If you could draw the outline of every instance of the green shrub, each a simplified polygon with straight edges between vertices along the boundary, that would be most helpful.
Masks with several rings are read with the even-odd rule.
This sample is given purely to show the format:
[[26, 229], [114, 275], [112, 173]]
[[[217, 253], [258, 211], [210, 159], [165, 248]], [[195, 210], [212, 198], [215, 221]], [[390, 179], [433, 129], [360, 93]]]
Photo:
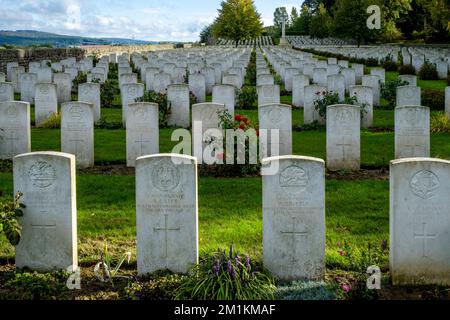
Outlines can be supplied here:
[[100, 94], [101, 106], [106, 108], [110, 108], [112, 107], [115, 96], [116, 95], [120, 93], [119, 90], [112, 80], [107, 80], [103, 83], [101, 83], [99, 79], [94, 79], [93, 78], [92, 83], [99, 83], [100, 85]]
[[387, 56], [383, 61], [382, 65], [385, 70], [388, 71], [397, 71], [397, 63], [393, 61], [391, 56]]
[[123, 127], [122, 121], [107, 121], [105, 117], [102, 116], [95, 124], [95, 128], [98, 129], [122, 129]]
[[113, 63], [109, 63], [109, 66], [108, 79], [117, 80], [118, 78], [118, 64]]
[[423, 89], [422, 92], [422, 105], [429, 107], [432, 110], [443, 110], [445, 105], [445, 93], [442, 91], [434, 89]]
[[338, 93], [334, 93], [326, 91], [327, 92], [316, 92], [316, 96], [322, 96], [322, 98], [314, 100], [314, 105], [315, 109], [319, 114], [321, 118], [326, 119], [327, 106], [338, 104], [340, 103]]
[[150, 102], [158, 104], [159, 108], [159, 124], [160, 128], [166, 128], [168, 125], [168, 121], [171, 114], [171, 108], [169, 104], [169, 102], [167, 98], [167, 94], [148, 91], [146, 91], [142, 97], [136, 99], [136, 102]]
[[0, 287], [1, 291], [8, 292], [2, 294], [2, 298], [10, 300], [56, 300], [62, 293], [66, 293], [68, 290], [66, 283], [69, 276], [66, 272], [59, 271], [52, 273], [41, 273], [35, 272], [31, 273], [25, 272], [14, 272], [4, 283], [0, 283]]
[[251, 54], [251, 58], [249, 63], [246, 69], [246, 73], [244, 81], [244, 84], [248, 86], [256, 86], [257, 71], [256, 70], [256, 52], [254, 49]]
[[258, 108], [257, 107], [257, 92], [256, 87], [252, 86], [251, 87], [247, 86], [244, 86], [241, 90], [237, 90], [236, 95], [236, 108], [241, 109], [248, 109], [246, 110]]
[[401, 65], [398, 69], [400, 75], [415, 75], [416, 73], [415, 69], [412, 65], [408, 64], [410, 65]]
[[233, 252], [231, 245], [228, 255], [225, 251], [219, 251], [213, 255], [208, 255], [201, 259], [200, 263], [191, 270], [191, 275], [186, 277], [177, 291], [176, 299], [209, 300], [264, 300], [273, 299], [273, 294], [275, 290], [274, 282], [273, 278], [255, 264], [253, 264], [248, 256], [242, 257], [237, 253]]
[[52, 115], [44, 122], [37, 127], [41, 128], [54, 129], [59, 129], [61, 126], [61, 114], [59, 113], [52, 113]]
[[408, 85], [408, 82], [400, 80], [401, 79], [394, 79], [396, 80], [387, 81], [383, 84], [381, 84], [381, 97], [386, 100], [388, 109], [394, 109], [396, 105], [396, 101], [397, 87], [402, 86]]
[[13, 245], [17, 245], [21, 238], [21, 227], [18, 222], [19, 217], [23, 216], [23, 210], [25, 206], [21, 201], [22, 193], [18, 192], [12, 201], [8, 201], [4, 200], [0, 203], [0, 234], [4, 234], [12, 246]]
[[77, 94], [78, 92], [78, 88], [79, 84], [86, 83], [87, 81], [87, 74], [80, 72], [78, 72], [78, 74], [76, 78], [72, 81], [72, 92], [73, 94]]
[[443, 112], [438, 112], [436, 113], [432, 113], [430, 121], [431, 131], [433, 133], [450, 133], [450, 119], [449, 115]]
[[419, 75], [422, 80], [437, 80], [439, 79], [437, 71], [435, 65], [427, 61], [424, 64], [421, 68], [419, 72]]

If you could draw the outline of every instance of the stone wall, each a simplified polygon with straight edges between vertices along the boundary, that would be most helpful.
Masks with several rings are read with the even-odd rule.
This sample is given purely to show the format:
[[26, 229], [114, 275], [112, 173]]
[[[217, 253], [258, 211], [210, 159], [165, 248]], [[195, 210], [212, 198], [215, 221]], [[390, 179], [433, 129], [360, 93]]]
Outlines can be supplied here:
[[[108, 55], [111, 53], [117, 53], [118, 55], [122, 53], [140, 53], [152, 51], [157, 51], [173, 49], [175, 45], [171, 44], [157, 44], [153, 45], [128, 46], [125, 45], [123, 46], [101, 45], [103, 46], [85, 46], [81, 47], [86, 51], [87, 56], [91, 55], [95, 55], [99, 56]], [[185, 47], [189, 47], [186, 44]]]
[[64, 59], [68, 57], [76, 57], [77, 60], [82, 59], [85, 55], [85, 50], [78, 48], [56, 49], [35, 48], [37, 49], [6, 49], [0, 50], [0, 72], [6, 72], [6, 63], [11, 62], [17, 61], [22, 66], [28, 66], [29, 62], [46, 60], [59, 61]]

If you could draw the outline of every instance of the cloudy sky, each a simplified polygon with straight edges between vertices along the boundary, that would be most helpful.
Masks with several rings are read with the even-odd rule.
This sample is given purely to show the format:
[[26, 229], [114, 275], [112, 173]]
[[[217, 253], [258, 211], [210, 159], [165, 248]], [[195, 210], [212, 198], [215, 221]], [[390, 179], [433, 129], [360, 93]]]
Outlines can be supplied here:
[[[0, 30], [35, 30], [70, 35], [79, 35], [91, 37], [117, 37], [159, 41], [163, 40], [182, 41], [194, 41], [198, 39], [198, 34], [203, 26], [213, 21], [220, 6], [220, 0], [83, 0], [0, 0]], [[258, 10], [262, 15], [265, 26], [271, 25], [275, 8], [281, 6], [293, 7], [291, 2], [273, 0], [254, 0]], [[299, 7], [302, 1], [295, 5]]]

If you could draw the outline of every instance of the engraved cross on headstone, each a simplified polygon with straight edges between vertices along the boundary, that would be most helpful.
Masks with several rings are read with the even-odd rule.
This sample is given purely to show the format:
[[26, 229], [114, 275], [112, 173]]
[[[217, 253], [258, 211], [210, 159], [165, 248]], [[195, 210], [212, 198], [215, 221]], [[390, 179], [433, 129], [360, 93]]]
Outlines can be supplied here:
[[181, 229], [179, 228], [181, 227], [173, 228], [168, 227], [168, 214], [165, 214], [164, 217], [164, 226], [162, 227], [154, 227], [154, 232], [163, 231], [164, 231], [164, 243], [165, 241], [164, 250], [164, 254], [163, 258], [167, 258], [168, 256], [168, 232], [173, 231], [178, 231], [178, 233]]
[[[346, 138], [347, 137], [343, 136], [342, 141], [341, 143], [337, 143], [336, 146], [342, 148], [342, 159], [343, 161], [347, 160], [348, 153], [346, 152], [353, 149], [351, 148], [353, 147], [351, 143], [346, 143]], [[347, 148], [349, 149], [346, 149]]]
[[300, 229], [297, 228], [296, 217], [292, 217], [292, 225], [291, 223], [292, 228], [290, 230], [284, 231], [280, 231], [281, 234], [284, 235], [290, 236], [291, 242], [291, 247], [293, 248], [291, 261], [293, 264], [296, 260], [297, 256], [297, 247], [295, 241], [295, 237], [298, 236], [304, 236], [304, 237], [308, 236], [308, 232], [306, 228]]
[[144, 140], [143, 135], [142, 133], [140, 136], [140, 139], [136, 140], [135, 143], [140, 145], [140, 151], [139, 155], [143, 155], [143, 151], [144, 143], [150, 143], [150, 141], [146, 140]]
[[427, 234], [426, 230], [427, 224], [428, 223], [422, 223], [422, 230], [421, 234], [418, 234], [414, 233], [414, 239], [417, 239], [422, 240], [422, 257], [428, 257], [427, 254], [427, 240], [431, 239], [435, 239], [437, 235], [435, 234]]

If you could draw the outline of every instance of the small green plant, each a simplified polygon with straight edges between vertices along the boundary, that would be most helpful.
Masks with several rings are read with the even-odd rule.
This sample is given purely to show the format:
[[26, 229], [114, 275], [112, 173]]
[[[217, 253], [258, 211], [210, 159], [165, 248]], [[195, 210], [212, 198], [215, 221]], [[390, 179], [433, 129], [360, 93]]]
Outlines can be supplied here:
[[23, 216], [23, 209], [26, 207], [21, 201], [23, 194], [19, 192], [13, 197], [15, 198], [11, 201], [4, 201], [0, 203], [0, 234], [3, 233], [6, 237], [11, 245], [16, 245], [20, 242], [22, 229], [18, 222], [18, 218]]
[[415, 69], [412, 65], [408, 64], [410, 65], [403, 65], [398, 68], [399, 74], [402, 75], [415, 75], [416, 73]]
[[87, 82], [87, 74], [86, 74], [82, 72], [78, 72], [77, 76], [72, 82], [72, 93], [77, 95], [78, 89], [79, 84], [82, 84]]
[[167, 98], [167, 94], [163, 93], [159, 93], [150, 91], [146, 91], [142, 97], [136, 99], [136, 102], [150, 102], [158, 104], [159, 108], [159, 124], [160, 128], [166, 128], [168, 125], [168, 121], [171, 114], [171, 108], [169, 104], [169, 102]]
[[389, 55], [382, 61], [382, 65], [385, 70], [388, 71], [397, 71], [397, 63], [393, 61], [392, 57], [393, 56]]
[[61, 271], [50, 273], [41, 273], [35, 272], [31, 273], [25, 272], [14, 272], [2, 285], [0, 282], [0, 291], [5, 291], [7, 295], [2, 295], [2, 299], [19, 300], [54, 300], [58, 297], [60, 298], [62, 293], [66, 293], [68, 290], [66, 283], [68, 276], [67, 272]]
[[334, 93], [331, 91], [325, 91], [321, 92], [320, 91], [316, 92], [316, 94], [317, 99], [314, 101], [314, 105], [315, 109], [319, 114], [321, 118], [326, 119], [326, 115], [327, 109], [328, 106], [338, 104], [340, 103], [339, 99], [339, 95], [338, 93]]
[[251, 86], [246, 86], [241, 89], [242, 90], [237, 90], [236, 95], [236, 107], [239, 109], [247, 109], [247, 110], [256, 108], [257, 98], [257, 92], [255, 87]]
[[110, 282], [113, 286], [113, 279], [118, 277], [118, 273], [121, 267], [125, 261], [130, 262], [131, 256], [131, 252], [125, 252], [121, 257], [121, 258], [114, 268], [112, 265], [113, 261], [113, 257], [110, 255], [107, 242], [105, 241], [104, 247], [102, 252], [100, 256], [100, 262], [97, 263], [94, 269], [94, 272], [98, 279], [103, 282]]
[[244, 81], [245, 85], [250, 86], [256, 86], [256, 80], [257, 76], [256, 67], [256, 52], [254, 49], [251, 54], [250, 62], [249, 63], [246, 69], [246, 73]]
[[419, 75], [422, 80], [437, 80], [439, 79], [437, 71], [435, 65], [427, 61], [426, 61], [421, 68], [419, 72]]
[[115, 95], [119, 94], [118, 88], [117, 88], [111, 80], [107, 80], [103, 83], [100, 82], [100, 79], [94, 79], [93, 78], [92, 83], [99, 83], [100, 85], [100, 94], [101, 106], [106, 108], [110, 108], [112, 107], [115, 96]]
[[444, 91], [439, 90], [435, 89], [431, 89], [427, 88], [422, 90], [422, 94], [421, 97], [422, 101], [422, 105], [429, 107], [432, 110], [440, 110], [438, 111], [444, 110], [445, 106], [445, 95]]
[[388, 109], [392, 109], [395, 108], [396, 104], [397, 87], [402, 86], [408, 85], [408, 82], [400, 80], [401, 79], [394, 79], [396, 80], [387, 81], [383, 84], [381, 84], [381, 97], [386, 100]]
[[450, 119], [449, 115], [443, 112], [435, 112], [437, 113], [432, 113], [430, 121], [431, 131], [433, 133], [450, 133]]
[[45, 122], [42, 123], [37, 127], [41, 128], [54, 129], [59, 129], [61, 126], [61, 114], [59, 113], [52, 113]]
[[98, 129], [122, 129], [123, 127], [123, 125], [121, 121], [108, 121], [105, 117], [101, 117], [95, 124], [95, 128]]
[[193, 268], [189, 277], [186, 277], [177, 291], [176, 299], [209, 300], [262, 300], [273, 299], [275, 287], [273, 278], [264, 271], [259, 269], [251, 260], [248, 256], [242, 257], [230, 247], [228, 254], [224, 251], [219, 250], [214, 254], [205, 256], [198, 265]]

